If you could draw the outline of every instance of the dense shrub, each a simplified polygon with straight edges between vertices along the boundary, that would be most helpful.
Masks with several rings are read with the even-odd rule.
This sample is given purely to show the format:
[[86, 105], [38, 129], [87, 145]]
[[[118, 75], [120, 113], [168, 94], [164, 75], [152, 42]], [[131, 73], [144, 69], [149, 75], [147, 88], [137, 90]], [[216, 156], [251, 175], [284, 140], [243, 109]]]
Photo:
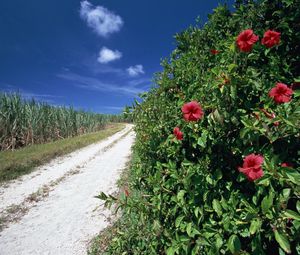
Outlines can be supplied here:
[[[206, 24], [201, 27], [192, 27], [180, 34], [176, 35], [177, 47], [172, 53], [169, 60], [162, 61], [164, 71], [156, 75], [154, 88], [144, 96], [142, 104], [136, 104], [133, 114], [135, 120], [137, 139], [135, 147], [138, 157], [132, 170], [133, 179], [129, 197], [123, 200], [124, 212], [127, 222], [123, 224], [124, 228], [114, 239], [108, 250], [111, 254], [267, 254], [300, 254], [300, 216], [299, 127], [300, 107], [299, 102], [300, 50], [300, 0], [264, 0], [258, 1], [237, 1], [233, 13], [224, 5], [216, 8]], [[196, 106], [184, 106], [191, 101], [197, 102], [203, 110], [203, 117]]]

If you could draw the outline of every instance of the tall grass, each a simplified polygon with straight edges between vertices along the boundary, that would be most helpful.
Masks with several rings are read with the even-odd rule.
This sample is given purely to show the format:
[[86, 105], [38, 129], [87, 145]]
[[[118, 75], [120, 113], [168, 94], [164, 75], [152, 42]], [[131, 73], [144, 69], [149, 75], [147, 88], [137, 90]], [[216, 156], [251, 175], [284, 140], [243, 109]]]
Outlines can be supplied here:
[[34, 100], [23, 100], [20, 94], [0, 94], [0, 150], [5, 150], [14, 149], [33, 144], [38, 144], [75, 136], [90, 132], [94, 132], [103, 129], [106, 124], [111, 121], [118, 122], [120, 121], [121, 117], [112, 115], [106, 115], [82, 111], [78, 111], [71, 107], [57, 107], [44, 103], [38, 102]]

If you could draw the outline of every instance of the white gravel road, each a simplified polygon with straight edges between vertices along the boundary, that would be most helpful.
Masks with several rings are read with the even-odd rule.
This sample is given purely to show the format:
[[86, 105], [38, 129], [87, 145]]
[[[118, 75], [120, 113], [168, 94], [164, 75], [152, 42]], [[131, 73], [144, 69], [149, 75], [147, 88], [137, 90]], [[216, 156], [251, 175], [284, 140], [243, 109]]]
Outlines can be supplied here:
[[[32, 255], [36, 254], [75, 255], [86, 254], [87, 244], [95, 235], [109, 224], [108, 219], [112, 213], [102, 207], [102, 201], [93, 197], [101, 191], [109, 194], [116, 190], [116, 183], [129, 158], [135, 137], [133, 131], [128, 132], [133, 126], [127, 125], [125, 129], [103, 141], [79, 150], [68, 155], [54, 160], [31, 174], [0, 188], [0, 212], [12, 204], [21, 204], [31, 193], [35, 192], [44, 185], [48, 185], [63, 176], [67, 176], [50, 190], [49, 196], [36, 203], [18, 222], [12, 223], [0, 233], [0, 255]], [[79, 173], [67, 175], [74, 169], [80, 169]]]

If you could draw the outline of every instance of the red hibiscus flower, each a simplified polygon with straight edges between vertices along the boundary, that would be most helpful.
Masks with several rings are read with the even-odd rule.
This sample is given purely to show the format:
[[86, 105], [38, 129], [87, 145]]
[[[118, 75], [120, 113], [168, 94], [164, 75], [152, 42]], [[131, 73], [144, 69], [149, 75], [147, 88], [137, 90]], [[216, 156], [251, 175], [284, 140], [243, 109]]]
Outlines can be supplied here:
[[264, 33], [264, 37], [262, 39], [261, 43], [267, 47], [268, 48], [270, 48], [276, 45], [279, 45], [280, 41], [280, 32], [272, 31], [273, 30], [269, 30]]
[[281, 167], [292, 168], [293, 168], [293, 165], [291, 163], [287, 162], [283, 162], [281, 165]]
[[289, 88], [286, 84], [281, 83], [277, 83], [275, 87], [270, 90], [269, 95], [270, 97], [274, 99], [274, 101], [278, 104], [289, 102], [291, 99], [292, 93], [293, 95], [293, 90]]
[[173, 131], [173, 133], [178, 140], [183, 140], [183, 134], [180, 130], [179, 127], [175, 127]]
[[254, 34], [253, 30], [249, 29], [242, 31], [238, 36], [236, 40], [236, 43], [239, 49], [243, 52], [249, 52], [251, 51], [253, 46], [259, 39], [259, 37], [258, 36]]
[[211, 54], [215, 55], [221, 52], [215, 49], [212, 49], [210, 50]]
[[202, 118], [204, 114], [202, 109], [200, 105], [197, 101], [192, 101], [188, 103], [187, 103], [182, 106], [182, 110], [183, 116], [186, 121], [196, 121]]
[[262, 168], [262, 164], [264, 160], [263, 156], [259, 155], [251, 154], [244, 158], [243, 165], [243, 166], [238, 168], [239, 171], [245, 174], [249, 181], [253, 181], [262, 177], [264, 173], [263, 172]]

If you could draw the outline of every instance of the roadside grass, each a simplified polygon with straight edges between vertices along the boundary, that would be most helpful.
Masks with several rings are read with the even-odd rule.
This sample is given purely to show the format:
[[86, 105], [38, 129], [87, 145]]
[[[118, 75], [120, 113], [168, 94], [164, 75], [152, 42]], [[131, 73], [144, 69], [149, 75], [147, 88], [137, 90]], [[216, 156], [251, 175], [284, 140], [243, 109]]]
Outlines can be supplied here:
[[[88, 255], [101, 255], [106, 253], [104, 252], [108, 247], [114, 238], [122, 228], [122, 222], [128, 220], [123, 218], [122, 211], [121, 213], [121, 217], [115, 221], [110, 223], [112, 224], [110, 225], [103, 230], [92, 240], [88, 249]], [[118, 189], [114, 194], [110, 194], [116, 197], [120, 197], [122, 193], [124, 193], [125, 189], [128, 189], [128, 185], [130, 181], [131, 176], [130, 171], [135, 157], [134, 153], [134, 151], [122, 172], [121, 176], [117, 182]], [[114, 210], [114, 207], [111, 209]], [[99, 202], [101, 203], [100, 199]]]
[[[113, 225], [109, 226], [99, 233], [92, 241], [87, 253], [89, 255], [104, 255], [109, 254], [107, 251], [108, 248], [113, 241], [117, 241], [114, 237], [124, 233], [120, 230], [125, 228], [127, 224], [128, 220], [128, 219], [121, 218], [116, 221]], [[119, 253], [116, 253], [116, 255], [119, 255]]]
[[[87, 251], [88, 255], [120, 255], [133, 254], [131, 248], [134, 242], [138, 239], [142, 240], [145, 236], [149, 236], [149, 233], [153, 232], [153, 225], [145, 222], [141, 222], [138, 214], [132, 211], [119, 211], [115, 216], [116, 218], [111, 221], [111, 225], [100, 232], [91, 242]], [[133, 197], [135, 199], [139, 199], [141, 195], [140, 191], [131, 186], [131, 185], [136, 177], [134, 170], [134, 165], [137, 161], [137, 155], [134, 148], [131, 157], [122, 173], [121, 177], [118, 181], [118, 191], [111, 195], [117, 198], [125, 197], [125, 189], [127, 189], [129, 193], [129, 197]], [[119, 238], [124, 235], [128, 237], [126, 242], [122, 242]], [[118, 199], [111, 209], [115, 210], [119, 205]], [[146, 254], [141, 251], [135, 251], [135, 254]]]
[[108, 127], [100, 131], [87, 134], [70, 138], [64, 139], [49, 143], [43, 144], [32, 145], [15, 151], [4, 151], [0, 152], [0, 183], [18, 178], [20, 176], [31, 172], [36, 167], [43, 164], [48, 162], [55, 157], [64, 155], [69, 153], [77, 149], [84, 147], [88, 145], [102, 140], [108, 137], [121, 130], [126, 126], [122, 123], [115, 123], [108, 126]]

